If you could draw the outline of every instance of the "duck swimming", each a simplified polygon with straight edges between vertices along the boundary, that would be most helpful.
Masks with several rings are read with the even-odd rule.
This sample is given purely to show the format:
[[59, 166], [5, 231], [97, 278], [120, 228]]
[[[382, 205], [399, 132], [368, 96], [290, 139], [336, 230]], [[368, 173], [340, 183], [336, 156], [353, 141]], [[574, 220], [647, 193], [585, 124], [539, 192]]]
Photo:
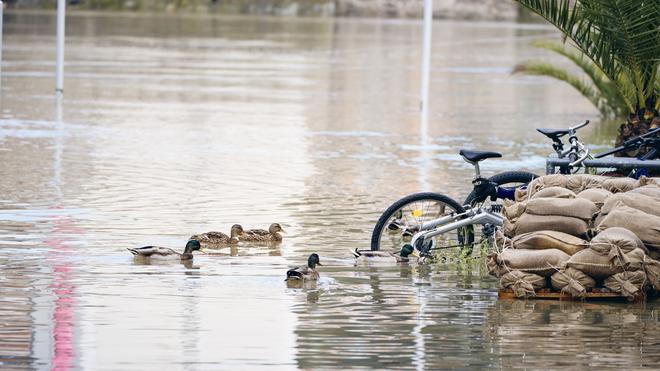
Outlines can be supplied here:
[[413, 246], [409, 244], [405, 244], [398, 255], [394, 253], [382, 251], [362, 250], [355, 249], [352, 253], [358, 261], [390, 261], [394, 263], [400, 263], [409, 262], [410, 260], [409, 256], [411, 255], [416, 256]]
[[321, 266], [319, 255], [314, 253], [309, 256], [307, 266], [289, 269], [286, 273], [287, 279], [286, 277], [285, 281], [296, 280], [317, 280], [321, 277], [316, 269], [316, 265]]
[[134, 256], [139, 257], [162, 260], [180, 260], [184, 261], [193, 259], [193, 251], [197, 251], [204, 252], [198, 240], [189, 240], [186, 245], [183, 253], [179, 253], [170, 248], [154, 246], [148, 246], [137, 248], [127, 248]]
[[230, 236], [229, 236], [222, 232], [213, 231], [197, 235], [194, 235], [189, 238], [191, 240], [197, 240], [203, 245], [211, 248], [233, 244], [237, 244], [239, 242], [239, 238], [244, 232], [242, 226], [238, 224], [236, 224], [231, 227]]
[[245, 231], [240, 238], [241, 241], [250, 242], [277, 242], [282, 241], [283, 237], [280, 233], [284, 231], [279, 223], [272, 223], [267, 231], [262, 229], [253, 229]]

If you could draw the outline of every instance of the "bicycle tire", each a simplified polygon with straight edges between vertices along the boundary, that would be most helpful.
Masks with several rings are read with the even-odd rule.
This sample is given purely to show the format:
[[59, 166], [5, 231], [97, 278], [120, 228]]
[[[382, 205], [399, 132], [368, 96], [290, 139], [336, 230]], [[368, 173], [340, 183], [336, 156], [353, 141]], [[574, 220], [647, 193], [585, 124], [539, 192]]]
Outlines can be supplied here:
[[[383, 212], [377, 222], [372, 233], [371, 242], [371, 250], [376, 251], [380, 250], [381, 244], [381, 238], [386, 227], [386, 225], [396, 213], [408, 205], [425, 200], [443, 203], [451, 208], [455, 213], [463, 213], [465, 210], [458, 202], [447, 196], [442, 194], [430, 192], [423, 192], [421, 193], [417, 193], [406, 196], [395, 202]], [[469, 234], [467, 243], [469, 244], [473, 243], [474, 236]], [[460, 241], [456, 241], [460, 244], [464, 244]]]
[[[499, 187], [503, 186], [510, 183], [521, 183], [526, 185], [534, 179], [539, 176], [531, 172], [521, 171], [507, 171], [505, 172], [499, 173], [492, 176], [489, 180], [495, 183]], [[472, 191], [467, 197], [464, 202], [464, 205], [471, 205], [473, 200], [476, 198], [476, 192]]]

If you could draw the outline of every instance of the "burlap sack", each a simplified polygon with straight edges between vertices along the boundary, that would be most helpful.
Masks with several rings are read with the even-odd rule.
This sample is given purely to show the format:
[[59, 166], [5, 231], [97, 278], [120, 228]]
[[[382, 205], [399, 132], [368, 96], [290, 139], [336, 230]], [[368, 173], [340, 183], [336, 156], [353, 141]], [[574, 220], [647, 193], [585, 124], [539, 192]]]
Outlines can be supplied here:
[[544, 277], [552, 275], [556, 270], [554, 267], [561, 269], [571, 256], [557, 249], [535, 250], [513, 249], [507, 249], [498, 254], [496, 262], [498, 266], [508, 268], [507, 272], [514, 270], [519, 270], [524, 272], [537, 274]]
[[566, 188], [576, 193], [580, 192], [587, 189], [598, 188], [602, 188], [602, 183], [609, 178], [607, 177], [598, 175], [582, 174], [577, 175], [572, 175], [567, 177]]
[[544, 230], [552, 230], [569, 234], [574, 236], [585, 237], [589, 231], [589, 224], [584, 220], [577, 218], [563, 216], [549, 215], [536, 215], [525, 213], [519, 218], [515, 224], [509, 225], [505, 222], [506, 229], [505, 233], [509, 232], [508, 236], [514, 236], [520, 234]]
[[527, 187], [518, 187], [517, 189], [516, 187], [514, 194], [514, 198], [516, 202], [520, 202], [524, 201], [528, 199], [528, 191]]
[[512, 240], [503, 233], [502, 230], [498, 229], [495, 233], [495, 242], [497, 250], [500, 251], [507, 248], [512, 248], [511, 242]]
[[580, 192], [576, 195], [577, 198], [581, 198], [590, 200], [595, 204], [597, 208], [601, 208], [608, 197], [613, 194], [607, 190], [599, 188], [593, 188], [591, 189], [587, 189]]
[[639, 187], [625, 193], [628, 194], [642, 194], [651, 197], [655, 199], [660, 199], [660, 187], [655, 185], [644, 185], [646, 186]]
[[637, 249], [625, 254], [625, 261], [617, 261], [618, 265], [615, 265], [608, 256], [600, 254], [589, 248], [580, 251], [573, 255], [567, 263], [566, 261], [566, 267], [577, 269], [594, 278], [605, 278], [617, 273], [623, 272], [625, 270], [633, 271], [642, 269], [645, 255], [643, 250]]
[[660, 198], [649, 197], [643, 194], [629, 193], [617, 193], [608, 198], [601, 209], [601, 214], [608, 214], [613, 209], [619, 206], [624, 205], [656, 216], [660, 216]]
[[[597, 229], [601, 231], [613, 227], [620, 227], [625, 228], [631, 231], [649, 247], [656, 249], [660, 249], [660, 217], [635, 209], [625, 206], [619, 206], [608, 213], [597, 225]], [[515, 226], [517, 232], [518, 225]]]
[[534, 250], [547, 249], [558, 249], [569, 255], [573, 255], [577, 252], [589, 246], [588, 242], [582, 239], [562, 232], [543, 230], [544, 231], [539, 231], [521, 234], [514, 237], [511, 241], [511, 247], [517, 249], [530, 249]]
[[535, 215], [548, 215], [563, 216], [577, 218], [587, 221], [591, 221], [598, 211], [598, 209], [594, 203], [586, 199], [578, 198], [573, 199], [557, 198], [533, 198], [526, 203], [525, 213]]
[[500, 280], [500, 289], [511, 289], [517, 298], [528, 298], [535, 297], [535, 290], [543, 288], [546, 286], [546, 279], [543, 277], [532, 273], [528, 273], [517, 270], [513, 270], [503, 275]]
[[562, 174], [553, 174], [539, 177], [530, 182], [527, 188], [527, 196], [530, 197], [535, 193], [544, 188], [553, 187], [559, 187], [566, 188], [567, 176]]
[[660, 261], [651, 258], [647, 256], [644, 261], [644, 271], [646, 272], [650, 287], [651, 286], [656, 290], [660, 290]]
[[533, 194], [531, 199], [538, 198], [562, 198], [571, 199], [576, 197], [576, 194], [570, 190], [562, 187], [553, 186], [553, 187], [544, 188]]
[[503, 206], [502, 212], [504, 217], [510, 221], [515, 222], [525, 211], [526, 206], [526, 202], [505, 202]]
[[651, 177], [641, 176], [639, 179], [638, 183], [638, 187], [640, 187], [650, 185], [655, 185], [660, 187], [660, 177]]
[[632, 178], [624, 177], [618, 177], [614, 178], [610, 178], [602, 182], [602, 187], [605, 189], [613, 193], [626, 192], [631, 190], [637, 188], [639, 184], [638, 180]]
[[638, 271], [628, 271], [615, 274], [605, 279], [604, 286], [614, 292], [622, 295], [631, 301], [642, 291], [647, 281], [646, 273], [642, 270]]
[[601, 232], [592, 239], [589, 243], [589, 247], [602, 255], [610, 255], [613, 247], [617, 247], [622, 250], [623, 253], [627, 253], [635, 249], [640, 248], [646, 253], [649, 253], [643, 242], [631, 231], [627, 229], [619, 227], [611, 227]]
[[554, 289], [559, 290], [564, 293], [570, 294], [574, 297], [582, 298], [586, 296], [587, 291], [596, 287], [596, 281], [591, 277], [581, 271], [569, 267], [553, 274], [551, 277], [551, 284]]

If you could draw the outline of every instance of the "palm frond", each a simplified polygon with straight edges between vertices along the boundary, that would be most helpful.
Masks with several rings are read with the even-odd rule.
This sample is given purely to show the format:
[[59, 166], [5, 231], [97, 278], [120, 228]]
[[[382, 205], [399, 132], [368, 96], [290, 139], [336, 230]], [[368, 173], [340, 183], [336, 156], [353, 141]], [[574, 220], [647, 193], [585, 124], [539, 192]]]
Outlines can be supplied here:
[[[619, 92], [631, 112], [639, 105], [644, 105], [646, 98], [658, 94], [657, 83], [660, 52], [660, 1], [642, 0], [515, 0], [523, 6], [543, 17], [563, 33], [565, 40], [570, 39], [573, 45], [597, 66]], [[630, 90], [630, 83], [635, 88]], [[625, 86], [619, 84], [624, 81]]]

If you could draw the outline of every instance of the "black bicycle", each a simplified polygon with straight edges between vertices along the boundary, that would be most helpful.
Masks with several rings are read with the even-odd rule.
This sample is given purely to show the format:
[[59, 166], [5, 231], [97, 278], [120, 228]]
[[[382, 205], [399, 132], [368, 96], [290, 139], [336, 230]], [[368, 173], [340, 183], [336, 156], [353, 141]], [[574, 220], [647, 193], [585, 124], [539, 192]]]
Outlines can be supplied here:
[[[647, 133], [628, 140], [620, 146], [591, 156], [589, 149], [577, 138], [577, 130], [589, 124], [588, 120], [578, 125], [567, 129], [536, 129], [541, 133], [553, 141], [553, 148], [556, 153], [556, 157], [549, 157], [546, 161], [546, 174], [560, 173], [565, 174], [572, 174], [583, 170], [602, 168], [615, 169], [622, 175], [638, 178], [643, 175], [649, 175], [651, 171], [660, 171], [660, 128], [653, 129]], [[640, 149], [647, 149], [644, 153], [636, 158], [608, 157], [615, 154]], [[567, 149], [561, 139], [567, 135], [569, 144]]]

